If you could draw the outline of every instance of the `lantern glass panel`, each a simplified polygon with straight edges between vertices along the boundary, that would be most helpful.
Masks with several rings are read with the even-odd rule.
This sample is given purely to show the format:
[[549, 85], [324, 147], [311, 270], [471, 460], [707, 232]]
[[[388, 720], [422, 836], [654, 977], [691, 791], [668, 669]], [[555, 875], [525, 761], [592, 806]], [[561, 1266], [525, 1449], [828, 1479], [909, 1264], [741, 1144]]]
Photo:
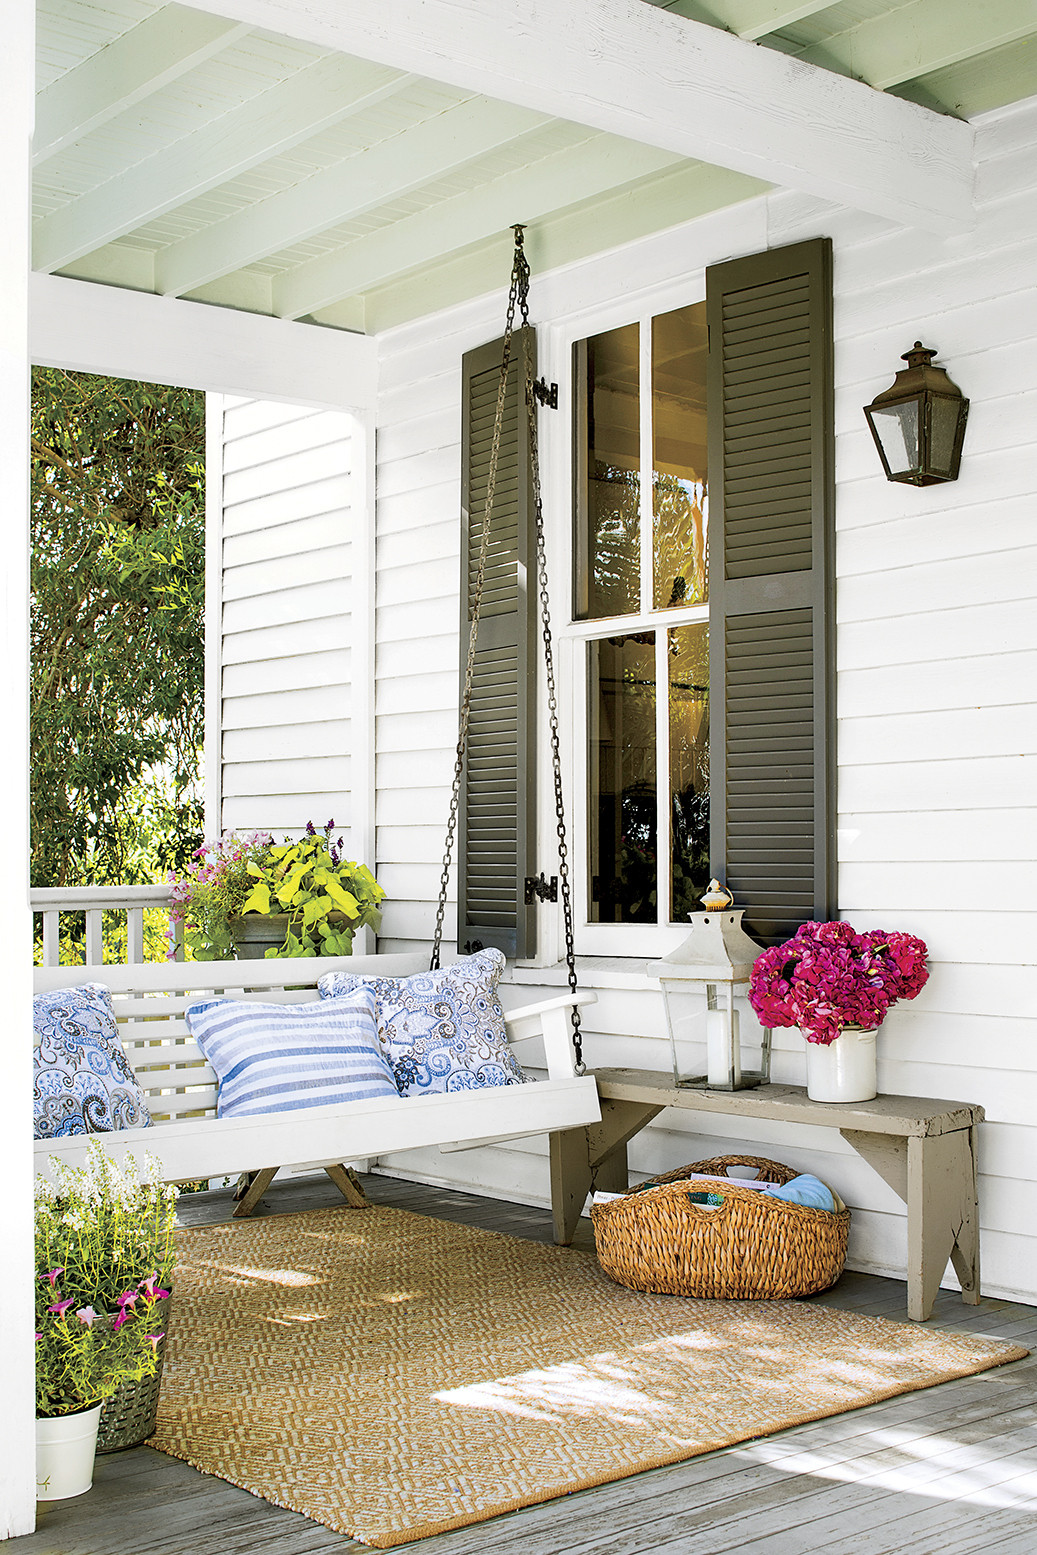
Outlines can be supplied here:
[[929, 464], [930, 473], [949, 479], [954, 478], [954, 452], [962, 401], [944, 396], [934, 395], [931, 401]]
[[892, 405], [873, 407], [868, 412], [891, 475], [903, 474], [920, 468], [919, 404], [917, 400], [909, 400]]

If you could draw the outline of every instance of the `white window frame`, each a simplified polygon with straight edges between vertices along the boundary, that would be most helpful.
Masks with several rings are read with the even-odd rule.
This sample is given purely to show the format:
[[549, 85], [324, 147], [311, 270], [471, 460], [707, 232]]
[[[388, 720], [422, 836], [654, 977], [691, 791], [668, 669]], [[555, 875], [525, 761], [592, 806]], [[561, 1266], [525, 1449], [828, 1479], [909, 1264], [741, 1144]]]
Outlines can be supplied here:
[[[690, 272], [679, 285], [668, 285], [577, 313], [544, 327], [538, 332], [539, 371], [560, 387], [558, 413], [540, 414], [540, 453], [558, 690], [560, 732], [576, 954], [584, 956], [651, 958], [666, 955], [687, 936], [682, 923], [630, 924], [589, 922], [589, 859], [588, 642], [620, 632], [654, 630], [657, 687], [667, 682], [666, 628], [709, 621], [709, 604], [591, 620], [574, 620], [573, 422], [576, 387], [572, 367], [574, 345], [580, 341], [633, 322], [640, 326], [641, 384], [640, 404], [642, 514], [651, 509], [651, 396], [643, 391], [651, 373], [651, 320], [658, 316], [705, 300], [705, 269]], [[553, 860], [557, 851], [549, 740], [543, 738], [538, 783], [540, 856]], [[668, 699], [656, 695], [657, 770], [669, 772]], [[555, 916], [554, 935], [546, 912], [541, 919], [541, 962], [564, 954], [560, 907]], [[651, 525], [642, 524], [642, 599], [652, 597]], [[670, 848], [659, 847], [658, 900], [670, 902]], [[546, 730], [546, 691], [540, 666], [539, 719]]]

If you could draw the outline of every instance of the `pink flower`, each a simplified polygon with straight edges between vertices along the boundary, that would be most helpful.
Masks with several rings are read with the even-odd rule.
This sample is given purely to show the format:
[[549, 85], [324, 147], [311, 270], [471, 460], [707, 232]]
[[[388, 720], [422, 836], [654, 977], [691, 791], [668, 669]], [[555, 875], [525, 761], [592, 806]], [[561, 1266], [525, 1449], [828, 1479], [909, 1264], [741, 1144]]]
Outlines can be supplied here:
[[807, 922], [789, 941], [762, 954], [755, 962], [750, 980], [749, 1000], [764, 1026], [798, 1026], [809, 1041], [824, 1044], [832, 1042], [847, 1024], [874, 1030], [897, 999], [915, 997], [929, 977], [925, 967], [926, 946], [911, 935], [874, 931], [858, 934], [846, 923], [835, 921], [827, 923]]
[[63, 1318], [69, 1308], [74, 1305], [74, 1298], [67, 1298], [48, 1307], [47, 1311]]
[[164, 1332], [146, 1335], [145, 1338], [151, 1343], [154, 1353], [157, 1353], [157, 1348], [160, 1341], [165, 1337]]
[[121, 1309], [132, 1308], [138, 1298], [139, 1291], [135, 1290], [127, 1290], [120, 1295], [117, 1299], [117, 1304]]
[[143, 1279], [138, 1288], [150, 1302], [170, 1296], [170, 1291], [156, 1289], [156, 1283], [159, 1277], [158, 1272], [153, 1272]]
[[63, 1266], [48, 1271], [45, 1275], [39, 1276], [50, 1281], [52, 1288], [55, 1284], [58, 1276], [65, 1271]]
[[91, 1305], [77, 1310], [76, 1315], [80, 1322], [91, 1329], [98, 1315]]

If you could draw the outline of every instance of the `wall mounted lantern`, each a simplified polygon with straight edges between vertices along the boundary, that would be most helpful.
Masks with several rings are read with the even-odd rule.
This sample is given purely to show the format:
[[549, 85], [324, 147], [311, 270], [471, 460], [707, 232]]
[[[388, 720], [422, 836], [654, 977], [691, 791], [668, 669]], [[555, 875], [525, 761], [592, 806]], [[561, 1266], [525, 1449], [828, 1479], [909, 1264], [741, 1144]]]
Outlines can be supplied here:
[[[733, 909], [733, 896], [714, 880], [702, 898], [704, 910], [690, 915], [692, 927], [689, 937], [667, 959], [649, 964], [647, 969], [661, 984], [670, 1040], [675, 1085], [735, 1091], [769, 1082], [771, 1031], [757, 1027], [755, 1040], [740, 1031], [740, 1013], [734, 1005], [735, 989], [747, 990], [752, 966], [762, 949], [741, 927], [743, 909]], [[694, 1073], [701, 1065], [704, 1033], [707, 1074]], [[705, 1021], [701, 1011], [705, 992]]]
[[894, 383], [864, 410], [888, 480], [923, 486], [957, 479], [969, 403], [942, 368], [931, 365], [937, 351], [923, 347], [919, 340], [903, 357], [909, 367], [896, 373]]

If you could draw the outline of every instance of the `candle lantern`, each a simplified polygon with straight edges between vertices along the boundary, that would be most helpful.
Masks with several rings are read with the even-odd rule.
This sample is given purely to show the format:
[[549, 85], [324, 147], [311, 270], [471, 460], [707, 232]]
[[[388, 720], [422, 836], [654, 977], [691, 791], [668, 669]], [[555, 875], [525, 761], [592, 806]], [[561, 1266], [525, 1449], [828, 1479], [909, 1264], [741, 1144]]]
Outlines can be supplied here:
[[[762, 949], [742, 928], [743, 909], [735, 909], [733, 896], [714, 879], [701, 899], [703, 910], [691, 915], [691, 934], [668, 958], [649, 964], [648, 971], [661, 982], [676, 1085], [732, 1091], [757, 1086], [769, 1082], [771, 1031], [764, 1028], [750, 1044], [748, 1030], [743, 1040], [739, 1011], [735, 1007], [736, 990], [747, 990], [752, 966]], [[706, 1048], [706, 1074], [701, 1073], [702, 1035]]]

